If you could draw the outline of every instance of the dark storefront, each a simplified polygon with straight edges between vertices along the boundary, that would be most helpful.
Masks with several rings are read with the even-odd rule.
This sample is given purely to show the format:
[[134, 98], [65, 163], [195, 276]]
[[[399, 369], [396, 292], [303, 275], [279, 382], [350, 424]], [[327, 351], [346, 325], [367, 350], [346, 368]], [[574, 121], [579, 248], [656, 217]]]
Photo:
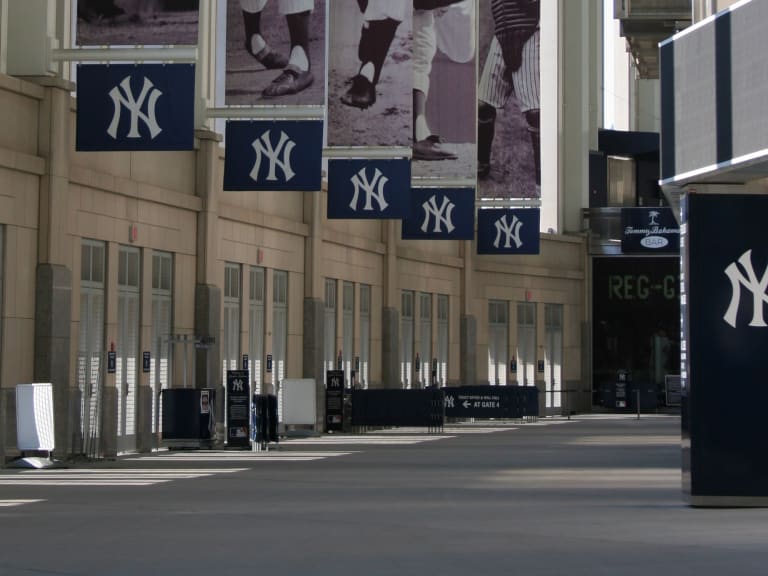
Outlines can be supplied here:
[[614, 409], [636, 409], [637, 389], [641, 394], [641, 408], [647, 409], [666, 405], [665, 384], [667, 375], [679, 375], [680, 329], [679, 258], [675, 256], [665, 257], [593, 257], [593, 405]]

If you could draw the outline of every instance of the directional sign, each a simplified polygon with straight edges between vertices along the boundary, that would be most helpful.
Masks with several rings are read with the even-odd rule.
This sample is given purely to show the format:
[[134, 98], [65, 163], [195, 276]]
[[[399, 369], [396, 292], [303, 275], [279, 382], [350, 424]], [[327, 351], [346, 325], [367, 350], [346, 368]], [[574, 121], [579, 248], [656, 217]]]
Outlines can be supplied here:
[[458, 387], [443, 388], [445, 400], [445, 417], [486, 419], [495, 418], [517, 418], [537, 415], [537, 408], [533, 410], [532, 406], [538, 406], [538, 402], [531, 402], [529, 396], [536, 400], [537, 389], [533, 387], [503, 386], [464, 386]]

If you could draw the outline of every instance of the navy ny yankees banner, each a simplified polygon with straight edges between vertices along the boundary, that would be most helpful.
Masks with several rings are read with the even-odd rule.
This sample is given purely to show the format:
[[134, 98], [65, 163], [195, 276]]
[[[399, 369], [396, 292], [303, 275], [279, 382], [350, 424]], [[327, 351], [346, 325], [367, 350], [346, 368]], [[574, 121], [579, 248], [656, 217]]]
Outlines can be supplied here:
[[409, 216], [410, 206], [410, 180], [411, 176], [410, 163], [407, 159], [369, 160], [351, 159], [353, 160], [329, 160], [328, 177], [328, 199], [327, 214], [328, 218], [383, 219], [401, 219]]
[[79, 65], [77, 71], [77, 97], [76, 150], [81, 151], [149, 151], [192, 150], [194, 142], [194, 124], [195, 70], [192, 64], [113, 65]]
[[322, 174], [323, 121], [266, 121], [228, 121], [226, 127], [226, 152], [223, 190], [228, 191], [320, 191]]
[[765, 449], [765, 408], [768, 403], [765, 356], [768, 349], [768, 316], [765, 311], [768, 298], [768, 243], [766, 239], [765, 215], [768, 210], [768, 195], [710, 194], [688, 193], [684, 198], [687, 208], [681, 248], [681, 271], [682, 281], [681, 308], [684, 340], [681, 344], [682, 382], [683, 489], [692, 504], [741, 505], [757, 498], [764, 507], [768, 502], [768, 461], [763, 456]]
[[478, 211], [478, 223], [477, 254], [538, 254], [540, 249], [540, 210], [536, 208], [529, 208], [525, 209], [482, 209]]
[[470, 240], [474, 238], [474, 205], [475, 197], [473, 188], [412, 188], [411, 193], [411, 215], [402, 222], [402, 239]]

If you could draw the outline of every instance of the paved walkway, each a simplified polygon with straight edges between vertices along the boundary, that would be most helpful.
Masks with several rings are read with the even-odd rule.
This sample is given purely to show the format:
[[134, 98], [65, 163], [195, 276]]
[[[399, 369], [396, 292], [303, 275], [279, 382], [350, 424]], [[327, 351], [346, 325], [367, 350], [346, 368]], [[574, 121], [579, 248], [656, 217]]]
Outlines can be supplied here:
[[492, 423], [481, 426], [453, 425], [437, 436], [417, 430], [389, 430], [360, 435], [331, 435], [285, 441], [271, 452], [200, 451], [162, 452], [65, 470], [39, 471], [0, 470], [0, 574], [110, 574], [449, 575], [519, 574], [544, 575], [765, 575], [768, 558], [768, 509], [693, 509], [683, 502], [680, 477], [679, 418], [670, 416], [624, 416], [598, 415], [524, 423]]

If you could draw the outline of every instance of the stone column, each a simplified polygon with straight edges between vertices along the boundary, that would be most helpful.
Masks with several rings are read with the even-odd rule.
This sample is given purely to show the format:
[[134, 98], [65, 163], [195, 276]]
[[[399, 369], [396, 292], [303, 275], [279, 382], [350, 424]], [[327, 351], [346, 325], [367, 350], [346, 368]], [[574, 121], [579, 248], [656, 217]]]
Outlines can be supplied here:
[[397, 256], [397, 222], [392, 220], [382, 221], [386, 245], [386, 251], [384, 257], [384, 273], [382, 323], [382, 388], [399, 388], [399, 295]]
[[216, 390], [214, 410], [219, 437], [223, 439], [224, 405], [224, 393], [219, 374], [221, 358], [222, 292], [219, 275], [220, 267], [217, 260], [218, 246], [218, 207], [220, 174], [219, 167], [219, 144], [221, 136], [216, 133], [198, 129], [195, 133], [199, 143], [197, 155], [196, 193], [202, 200], [202, 209], [198, 216], [197, 239], [197, 284], [195, 290], [195, 337], [202, 339], [208, 343], [203, 347], [197, 348], [195, 352], [195, 382], [197, 388], [209, 387]]
[[74, 86], [70, 83], [56, 78], [44, 78], [37, 81], [44, 87], [44, 98], [40, 105], [39, 128], [39, 154], [46, 160], [45, 171], [40, 180], [39, 220], [38, 233], [38, 261], [35, 292], [34, 382], [52, 382], [54, 401], [55, 446], [54, 454], [58, 457], [65, 457], [73, 452], [72, 438], [80, 436], [80, 411], [70, 408], [79, 403], [79, 390], [70, 384], [72, 285], [72, 240], [68, 228], [69, 170], [71, 133], [70, 92]]

